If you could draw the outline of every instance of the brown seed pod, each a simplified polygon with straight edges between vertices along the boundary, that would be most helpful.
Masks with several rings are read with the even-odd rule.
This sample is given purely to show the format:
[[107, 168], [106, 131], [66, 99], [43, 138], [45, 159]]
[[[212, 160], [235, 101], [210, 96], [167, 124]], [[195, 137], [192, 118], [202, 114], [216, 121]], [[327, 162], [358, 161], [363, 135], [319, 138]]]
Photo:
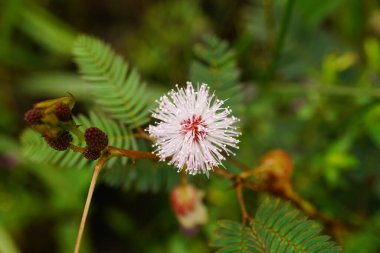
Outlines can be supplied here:
[[55, 104], [55, 113], [59, 120], [64, 121], [64, 122], [68, 121], [72, 119], [72, 116], [70, 108], [67, 104], [60, 102], [59, 102]]
[[90, 150], [99, 152], [105, 149], [108, 145], [108, 136], [101, 130], [95, 127], [89, 127], [91, 128], [87, 128], [84, 135], [85, 135], [85, 142]]
[[28, 111], [27, 111], [24, 116], [24, 120], [30, 124], [31, 125], [37, 125], [42, 123], [41, 118], [42, 120], [43, 111], [39, 109], [32, 109]]
[[70, 145], [70, 144], [73, 139], [71, 135], [68, 131], [61, 131], [57, 136], [52, 138], [47, 136], [44, 136], [46, 142], [53, 148], [60, 151], [66, 150]]
[[96, 160], [101, 156], [101, 152], [97, 151], [94, 151], [90, 149], [87, 147], [86, 147], [83, 153], [83, 155], [86, 159], [91, 160]]

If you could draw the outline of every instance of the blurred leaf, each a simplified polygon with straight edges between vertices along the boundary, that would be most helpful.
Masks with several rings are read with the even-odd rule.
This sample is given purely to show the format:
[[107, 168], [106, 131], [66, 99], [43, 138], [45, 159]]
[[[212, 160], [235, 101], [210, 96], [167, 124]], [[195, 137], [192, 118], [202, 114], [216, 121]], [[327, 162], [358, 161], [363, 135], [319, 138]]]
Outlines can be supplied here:
[[316, 0], [310, 0], [306, 1], [297, 1], [298, 8], [299, 12], [299, 15], [301, 15], [305, 23], [309, 26], [313, 28], [317, 27], [324, 19], [334, 11], [339, 8], [339, 6], [345, 1], [339, 0], [335, 0], [323, 1], [323, 2]]
[[49, 72], [34, 73], [34, 74], [25, 78], [21, 81], [20, 85], [22, 92], [30, 96], [34, 96], [38, 97], [42, 96], [49, 97], [58, 97], [68, 93], [75, 94], [75, 97], [80, 100], [88, 100], [92, 99], [88, 95], [89, 84], [82, 80], [78, 75], [66, 72], [53, 72], [49, 71]]
[[149, 122], [149, 113], [148, 109], [150, 101], [149, 95], [146, 89], [146, 85], [140, 80], [140, 76], [135, 69], [129, 70], [127, 65], [122, 58], [113, 52], [111, 48], [101, 41], [95, 38], [86, 36], [81, 36], [76, 39], [73, 51], [76, 62], [84, 79], [89, 83], [95, 97], [95, 101], [103, 111], [107, 112], [110, 116], [132, 127], [137, 127]]
[[6, 230], [0, 226], [0, 253], [18, 253], [20, 252], [17, 247], [15, 243], [12, 239], [12, 237], [8, 234]]
[[351, 136], [347, 136], [341, 139], [330, 145], [325, 154], [323, 168], [324, 174], [326, 178], [330, 185], [336, 186], [340, 182], [339, 178], [344, 171], [357, 167], [358, 163], [358, 159], [354, 155], [350, 153], [350, 149], [352, 145], [353, 140], [352, 140]]
[[334, 85], [338, 76], [339, 72], [343, 71], [355, 64], [357, 60], [357, 55], [352, 52], [348, 52], [341, 55], [337, 55], [331, 54], [327, 56], [324, 60], [322, 64], [322, 79], [324, 85]]
[[364, 46], [365, 54], [368, 66], [371, 70], [376, 71], [377, 74], [380, 75], [380, 47], [379, 42], [377, 39], [373, 38], [370, 38], [364, 41]]
[[65, 55], [69, 55], [71, 51], [75, 37], [75, 32], [68, 26], [51, 14], [31, 1], [28, 1], [28, 3], [24, 5], [23, 9], [20, 13], [20, 18], [18, 23], [18, 27], [25, 33], [29, 35], [31, 38], [44, 47], [56, 53], [64, 54]]
[[375, 215], [367, 220], [362, 228], [345, 237], [345, 253], [375, 253], [379, 252], [380, 248], [380, 215], [378, 211]]
[[[203, 10], [202, 1], [196, 0], [183, 0], [169, 1], [154, 1], [151, 5], [147, 6], [147, 10], [142, 17], [142, 24], [135, 27], [136, 31], [136, 35], [130, 36], [128, 32], [123, 39], [128, 46], [126, 53], [131, 62], [143, 73], [152, 80], [161, 82], [163, 87], [170, 87], [188, 80], [187, 78], [189, 61], [191, 60], [192, 55], [190, 50], [194, 40], [208, 28], [208, 17], [204, 15]], [[133, 50], [128, 49], [133, 48]]]
[[367, 112], [363, 118], [363, 123], [365, 127], [367, 132], [371, 138], [376, 144], [379, 148], [380, 146], [380, 105], [375, 105], [370, 108]]
[[0, 59], [6, 56], [9, 52], [12, 41], [11, 34], [12, 36], [13, 29], [18, 20], [18, 16], [19, 12], [22, 7], [23, 0], [7, 0], [0, 3], [0, 39], [1, 43], [0, 44]]
[[204, 42], [195, 45], [194, 50], [196, 60], [192, 62], [190, 70], [190, 78], [193, 82], [198, 84], [205, 83], [209, 85], [213, 91], [216, 91], [219, 99], [226, 100], [226, 105], [230, 106], [238, 116], [241, 112], [242, 98], [242, 88], [239, 82], [240, 75], [240, 71], [237, 67], [237, 63], [234, 52], [228, 48], [228, 44], [214, 36], [209, 35], [204, 38]]

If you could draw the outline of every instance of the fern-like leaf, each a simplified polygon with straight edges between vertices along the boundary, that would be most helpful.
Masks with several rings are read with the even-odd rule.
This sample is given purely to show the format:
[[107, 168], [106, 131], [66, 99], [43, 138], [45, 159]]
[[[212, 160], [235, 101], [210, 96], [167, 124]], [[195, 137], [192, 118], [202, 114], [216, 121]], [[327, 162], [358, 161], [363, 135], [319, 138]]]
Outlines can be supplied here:
[[217, 227], [216, 234], [218, 238], [212, 242], [212, 246], [222, 248], [217, 251], [218, 253], [239, 252], [247, 253], [251, 252], [258, 253], [263, 252], [263, 251], [258, 242], [257, 238], [255, 234], [249, 226], [245, 226], [240, 223], [234, 221], [224, 220], [220, 220]]
[[[79, 153], [70, 150], [64, 151], [57, 151], [48, 146], [41, 135], [30, 129], [26, 129], [21, 135], [22, 153], [25, 158], [33, 162], [40, 163], [44, 163], [61, 167], [69, 168], [72, 167], [82, 168], [87, 166], [87, 160]], [[89, 117], [82, 115], [74, 119], [76, 123], [79, 124], [81, 129], [84, 130], [90, 126], [94, 126], [99, 128], [106, 132], [108, 136], [110, 145], [128, 149], [133, 145], [134, 141], [131, 131], [127, 129], [115, 121], [101, 114], [95, 114], [94, 112], [90, 112]], [[74, 144], [84, 147], [85, 143], [74, 136]], [[112, 166], [116, 159], [111, 159], [108, 166]], [[125, 165], [128, 159], [124, 157], [121, 162]]]
[[226, 104], [229, 105], [238, 115], [241, 109], [242, 99], [242, 88], [239, 82], [240, 74], [237, 64], [235, 53], [229, 49], [227, 43], [218, 39], [217, 37], [209, 35], [204, 38], [204, 42], [195, 45], [194, 50], [196, 60], [192, 62], [190, 70], [190, 77], [193, 82], [206, 83], [214, 90], [218, 90], [218, 98], [223, 99], [227, 99]]
[[308, 253], [325, 252], [340, 252], [341, 250], [334, 242], [330, 241], [328, 236], [319, 235], [321, 229], [319, 225], [312, 221], [307, 219], [300, 211], [292, 207], [289, 203], [285, 203], [279, 199], [267, 198], [263, 202], [259, 207], [255, 216], [252, 226], [263, 243], [263, 247], [269, 252], [279, 252], [283, 251]]
[[150, 100], [145, 87], [145, 84], [141, 82], [139, 75], [135, 69], [130, 70], [124, 60], [119, 56], [107, 45], [101, 41], [95, 38], [87, 36], [80, 36], [74, 44], [73, 52], [75, 59], [83, 78], [90, 83], [96, 102], [100, 107], [112, 117], [122, 122], [127, 124], [131, 127], [137, 127], [149, 121], [148, 101]]
[[217, 231], [218, 239], [212, 244], [222, 248], [217, 252], [264, 252], [269, 253], [286, 252], [309, 253], [337, 253], [341, 252], [341, 248], [336, 245], [335, 242], [331, 241], [329, 236], [320, 235], [321, 228], [315, 222], [308, 219], [296, 209], [289, 204], [277, 199], [271, 198], [267, 198], [260, 205], [253, 220], [250, 225], [246, 227], [238, 223], [230, 221], [224, 221], [219, 223]]

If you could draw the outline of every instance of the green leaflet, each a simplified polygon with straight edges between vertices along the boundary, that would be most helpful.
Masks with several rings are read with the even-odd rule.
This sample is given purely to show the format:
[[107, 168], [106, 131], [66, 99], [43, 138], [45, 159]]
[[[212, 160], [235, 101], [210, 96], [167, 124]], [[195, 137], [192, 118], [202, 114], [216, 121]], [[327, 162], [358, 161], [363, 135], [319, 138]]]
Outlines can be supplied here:
[[[31, 129], [27, 129], [21, 134], [22, 153], [25, 158], [36, 163], [46, 163], [51, 165], [55, 165], [59, 167], [72, 167], [81, 168], [88, 167], [88, 161], [79, 153], [70, 150], [64, 151], [57, 151], [48, 146], [40, 135]], [[109, 145], [129, 149], [134, 142], [133, 136], [131, 130], [127, 129], [115, 121], [101, 114], [96, 114], [91, 111], [88, 118], [82, 115], [75, 118], [76, 124], [80, 125], [80, 130], [84, 131], [87, 127], [94, 126], [99, 128], [106, 132], [109, 138]], [[74, 136], [74, 144], [84, 147], [86, 144]], [[121, 158], [123, 164], [125, 165], [128, 159], [124, 157], [125, 158]], [[113, 159], [108, 163], [110, 167], [114, 163], [116, 159]]]
[[293, 252], [312, 253], [323, 252], [336, 253], [341, 252], [341, 248], [337, 246], [335, 242], [331, 241], [329, 236], [320, 235], [321, 228], [312, 220], [307, 220], [306, 216], [286, 202], [273, 198], [266, 198], [260, 205], [253, 220], [250, 225], [245, 226], [237, 222], [225, 220], [219, 221], [216, 232], [217, 238], [211, 245], [219, 247], [218, 253], [235, 252], [273, 253], [282, 252]]
[[148, 103], [150, 99], [145, 88], [145, 84], [141, 82], [139, 75], [135, 69], [130, 70], [122, 58], [118, 55], [107, 45], [98, 39], [83, 35], [78, 38], [74, 44], [73, 52], [75, 59], [83, 78], [91, 85], [92, 91], [95, 98], [95, 102], [99, 105], [100, 109], [106, 112], [113, 118], [132, 127], [138, 127], [148, 122], [149, 118]]
[[196, 60], [192, 62], [190, 70], [190, 79], [195, 83], [206, 83], [211, 87], [211, 91], [217, 91], [217, 96], [219, 99], [226, 100], [226, 104], [232, 108], [235, 115], [239, 115], [241, 113], [242, 95], [242, 88], [239, 82], [240, 74], [234, 52], [228, 48], [228, 44], [226, 42], [219, 40], [216, 36], [205, 36], [203, 43], [196, 44], [194, 48], [194, 53], [196, 57]]
[[218, 225], [216, 232], [218, 238], [211, 243], [212, 246], [221, 248], [216, 252], [220, 253], [239, 252], [248, 253], [250, 252], [259, 253], [264, 251], [261, 248], [257, 238], [254, 232], [250, 227], [242, 225], [242, 224], [234, 221], [224, 220], [220, 220], [217, 225]]

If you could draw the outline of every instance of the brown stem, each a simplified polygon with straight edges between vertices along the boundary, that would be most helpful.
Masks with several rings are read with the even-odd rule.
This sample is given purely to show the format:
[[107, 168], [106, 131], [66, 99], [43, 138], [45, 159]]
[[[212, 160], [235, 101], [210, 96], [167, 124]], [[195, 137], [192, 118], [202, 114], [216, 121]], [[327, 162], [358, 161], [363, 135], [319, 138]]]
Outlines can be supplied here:
[[180, 179], [181, 177], [181, 184], [183, 185], [187, 185], [188, 181], [188, 175], [185, 170], [186, 169], [182, 169], [181, 172]]
[[222, 169], [218, 167], [214, 167], [213, 169], [214, 173], [215, 173], [221, 176], [230, 180], [235, 180], [237, 176], [234, 174], [224, 169]]
[[150, 141], [154, 141], [154, 138], [141, 129], [140, 128], [138, 132], [134, 134], [134, 137], [139, 138], [145, 139]]
[[248, 224], [252, 219], [247, 210], [245, 202], [243, 196], [243, 188], [241, 182], [237, 182], [237, 184], [235, 187], [236, 194], [240, 207], [242, 214], [242, 220], [243, 224]]
[[137, 132], [133, 135], [137, 138], [142, 138], [153, 142], [154, 140], [155, 142], [155, 138], [150, 135], [140, 127], [137, 127]]
[[214, 173], [220, 176], [230, 180], [232, 181], [236, 181], [239, 180], [240, 184], [249, 189], [256, 191], [260, 190], [259, 189], [257, 185], [245, 179], [247, 178], [230, 172], [224, 169], [222, 169], [218, 167], [214, 167], [213, 169]]
[[81, 147], [77, 146], [73, 144], [70, 144], [69, 149], [70, 149], [76, 152], [83, 153], [85, 149]]
[[92, 198], [96, 183], [99, 173], [108, 159], [107, 157], [101, 157], [95, 166], [92, 178], [87, 197], [85, 205], [83, 212], [79, 229], [77, 237], [75, 246], [74, 253], [79, 253], [82, 238], [84, 229], [85, 227], [87, 217]]
[[233, 164], [244, 171], [249, 171], [252, 169], [250, 168], [238, 160], [231, 156], [227, 158], [229, 159], [228, 160]]
[[123, 149], [110, 146], [108, 148], [109, 155], [117, 157], [118, 156], [125, 156], [130, 158], [134, 160], [139, 159], [160, 160], [158, 159], [160, 158], [156, 155], [150, 152], [138, 151]]

